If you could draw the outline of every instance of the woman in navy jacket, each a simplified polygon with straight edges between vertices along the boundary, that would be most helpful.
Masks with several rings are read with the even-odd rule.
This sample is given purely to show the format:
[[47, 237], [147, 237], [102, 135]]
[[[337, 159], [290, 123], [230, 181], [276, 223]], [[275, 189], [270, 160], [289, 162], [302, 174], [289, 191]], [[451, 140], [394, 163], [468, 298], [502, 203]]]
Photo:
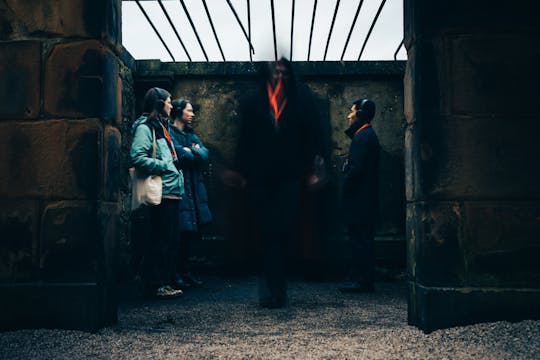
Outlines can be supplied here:
[[208, 204], [208, 199], [203, 177], [202, 168], [208, 163], [208, 150], [195, 134], [192, 124], [194, 116], [193, 105], [186, 99], [177, 99], [172, 102], [171, 118], [173, 122], [169, 129], [178, 157], [179, 165], [183, 172], [185, 192], [180, 203], [180, 228], [182, 233], [177, 266], [178, 275], [177, 285], [184, 288], [203, 285], [200, 281], [194, 278], [188, 270], [188, 260], [192, 241], [201, 241], [201, 226], [209, 224], [213, 219]]

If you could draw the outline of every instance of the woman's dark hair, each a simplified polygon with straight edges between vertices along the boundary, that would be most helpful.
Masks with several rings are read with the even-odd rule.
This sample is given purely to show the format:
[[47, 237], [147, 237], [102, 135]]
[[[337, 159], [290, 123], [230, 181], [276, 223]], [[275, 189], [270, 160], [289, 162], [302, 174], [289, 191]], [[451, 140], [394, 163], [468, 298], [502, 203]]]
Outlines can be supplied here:
[[172, 101], [171, 118], [173, 120], [177, 118], [181, 118], [182, 117], [182, 113], [185, 108], [190, 101], [186, 99], [176, 99]]
[[171, 97], [171, 94], [167, 91], [161, 88], [153, 87], [147, 91], [144, 97], [143, 104], [143, 113], [150, 113], [148, 117], [149, 120], [157, 119], [159, 120], [167, 114], [164, 111], [164, 105], [166, 100]]

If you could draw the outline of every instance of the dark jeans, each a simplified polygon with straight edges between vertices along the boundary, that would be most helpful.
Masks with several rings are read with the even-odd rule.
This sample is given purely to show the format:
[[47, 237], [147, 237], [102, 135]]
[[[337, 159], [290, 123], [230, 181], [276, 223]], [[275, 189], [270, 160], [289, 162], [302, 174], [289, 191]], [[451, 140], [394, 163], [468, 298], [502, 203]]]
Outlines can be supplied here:
[[254, 223], [259, 238], [262, 242], [262, 248], [263, 252], [261, 261], [262, 269], [259, 281], [259, 301], [272, 301], [284, 304], [287, 300], [287, 253], [298, 218], [298, 213], [300, 201], [300, 181], [289, 181], [287, 182], [278, 182], [248, 189], [250, 200], [250, 208], [255, 218]]
[[180, 236], [178, 215], [179, 211], [179, 200], [167, 199], [162, 199], [161, 205], [150, 207], [148, 213], [150, 230], [145, 243], [145, 250], [142, 262], [142, 276], [146, 286], [149, 288], [155, 288], [172, 283], [175, 277], [175, 258], [177, 251]]
[[374, 235], [375, 231], [373, 224], [348, 224], [348, 233], [351, 252], [349, 265], [351, 280], [366, 285], [372, 285], [374, 281]]

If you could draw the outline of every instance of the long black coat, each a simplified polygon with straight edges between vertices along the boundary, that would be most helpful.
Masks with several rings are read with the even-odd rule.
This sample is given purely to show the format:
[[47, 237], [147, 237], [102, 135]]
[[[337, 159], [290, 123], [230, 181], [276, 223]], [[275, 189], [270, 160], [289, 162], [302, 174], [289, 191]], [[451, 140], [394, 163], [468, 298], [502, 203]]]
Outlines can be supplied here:
[[378, 174], [380, 145], [376, 134], [371, 126], [365, 128], [357, 132], [360, 124], [354, 123], [346, 132], [352, 140], [349, 150], [349, 154], [348, 163], [344, 169], [345, 178], [343, 188], [343, 201], [344, 219], [347, 224], [358, 224], [375, 226], [375, 224], [378, 220], [379, 209], [378, 200]]
[[317, 152], [317, 146], [321, 143], [318, 137], [319, 120], [312, 96], [307, 87], [297, 82], [287, 94], [287, 103], [279, 119], [278, 129], [274, 124], [274, 119], [269, 110], [268, 99], [265, 87], [261, 87], [247, 98], [243, 99], [240, 111], [241, 123], [236, 159], [236, 168], [246, 179], [249, 186], [266, 186], [275, 182], [304, 181], [305, 177], [312, 169], [314, 156]]
[[[186, 125], [183, 132], [171, 124], [169, 127], [171, 137], [173, 141], [178, 158], [179, 164], [184, 176], [184, 182], [185, 192], [180, 203], [180, 225], [181, 231], [198, 231], [200, 226], [212, 222], [212, 216], [208, 204], [208, 198], [202, 173], [202, 167], [208, 162], [208, 150], [194, 133], [193, 128]], [[198, 144], [201, 148], [194, 148], [191, 144]], [[191, 152], [184, 150], [184, 146], [190, 148]]]

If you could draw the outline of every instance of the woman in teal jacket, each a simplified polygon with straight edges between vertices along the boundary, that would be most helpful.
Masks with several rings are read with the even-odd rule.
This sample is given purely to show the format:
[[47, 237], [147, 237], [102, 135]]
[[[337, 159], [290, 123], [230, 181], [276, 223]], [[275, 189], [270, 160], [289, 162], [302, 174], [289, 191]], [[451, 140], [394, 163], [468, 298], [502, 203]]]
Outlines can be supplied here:
[[[161, 204], [147, 208], [149, 214], [148, 219], [149, 230], [143, 244], [143, 257], [141, 267], [141, 274], [145, 283], [147, 294], [162, 298], [174, 297], [182, 294], [181, 290], [174, 289], [171, 285], [175, 280], [175, 255], [177, 251], [178, 239], [180, 235], [179, 224], [177, 219], [180, 200], [184, 192], [184, 185], [182, 172], [178, 167], [178, 159], [167, 128], [167, 120], [171, 110], [171, 95], [166, 90], [155, 87], [147, 91], [144, 101], [146, 107], [151, 107], [151, 112], [143, 115], [136, 120], [133, 127], [134, 136], [130, 152], [131, 164], [139, 171], [148, 175], [160, 175], [162, 179], [162, 199]], [[152, 156], [153, 151], [154, 133], [156, 141], [156, 157]]]

